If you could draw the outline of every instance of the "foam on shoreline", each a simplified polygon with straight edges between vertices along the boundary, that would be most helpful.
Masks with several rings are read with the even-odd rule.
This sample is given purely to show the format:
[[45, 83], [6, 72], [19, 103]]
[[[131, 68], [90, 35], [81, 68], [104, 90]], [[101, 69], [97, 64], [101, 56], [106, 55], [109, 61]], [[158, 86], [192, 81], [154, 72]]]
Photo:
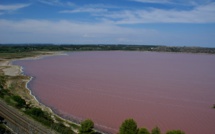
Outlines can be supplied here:
[[[10, 76], [16, 76], [21, 75], [30, 77], [25, 83], [25, 87], [29, 92], [28, 96], [29, 95], [34, 98], [29, 100], [31, 101], [31, 100], [36, 102], [38, 106], [42, 108], [43, 110], [44, 108], [49, 110], [49, 111], [55, 115], [57, 115], [57, 114], [53, 112], [53, 110], [49, 107], [43, 104], [39, 101], [35, 95], [34, 96], [31, 90], [28, 86], [28, 84], [32, 81], [33, 77], [31, 76], [27, 76], [29, 75], [24, 74], [24, 70], [23, 66], [15, 65], [14, 64], [15, 61], [22, 60], [36, 60], [44, 58], [50, 56], [64, 55], [68, 55], [68, 54], [60, 52], [55, 52], [57, 53], [51, 52], [52, 53], [48, 53], [43, 55], [43, 54], [33, 57], [29, 57], [18, 59], [12, 59], [3, 61], [0, 65], [1, 66], [5, 66], [9, 67], [10, 70], [3, 70], [4, 74], [6, 74]], [[14, 74], [12, 73], [17, 72]]]
[[47, 108], [50, 112], [56, 115], [56, 113], [49, 107], [44, 104], [43, 104], [39, 101], [35, 95], [34, 96], [31, 90], [28, 86], [28, 84], [32, 81], [34, 77], [26, 75], [24, 72], [24, 70], [23, 66], [15, 65], [12, 63], [19, 60], [36, 60], [51, 56], [65, 55], [69, 55], [68, 54], [60, 52], [55, 52], [57, 53], [51, 53], [47, 55], [39, 55], [35, 57], [30, 57], [18, 59], [13, 59], [10, 61], [9, 62], [8, 66], [18, 66], [19, 70], [19, 74], [22, 75], [30, 77], [29, 79], [25, 84], [25, 88], [29, 91], [29, 95], [33, 97], [33, 98], [39, 105], [40, 106]]
[[[34, 99], [35, 101], [36, 99], [36, 103], [37, 101], [40, 105], [40, 103], [36, 97], [36, 96], [33, 95], [31, 90], [28, 86], [28, 84], [32, 81], [33, 77], [31, 76], [29, 76], [31, 78], [25, 83], [25, 87], [29, 92], [29, 93]], [[19, 66], [20, 74], [23, 75], [28, 76], [26, 75], [24, 74], [24, 70], [23, 66]], [[13, 63], [10, 64], [13, 65]], [[15, 61], [17, 61], [16, 59]]]
[[36, 97], [36, 96], [33, 95], [31, 89], [30, 91], [30, 87], [29, 89], [28, 87], [29, 82], [33, 79], [33, 77], [29, 77], [31, 78], [26, 82], [25, 87], [28, 91], [29, 90], [29, 93], [34, 99], [35, 100], [40, 104], [40, 103]]

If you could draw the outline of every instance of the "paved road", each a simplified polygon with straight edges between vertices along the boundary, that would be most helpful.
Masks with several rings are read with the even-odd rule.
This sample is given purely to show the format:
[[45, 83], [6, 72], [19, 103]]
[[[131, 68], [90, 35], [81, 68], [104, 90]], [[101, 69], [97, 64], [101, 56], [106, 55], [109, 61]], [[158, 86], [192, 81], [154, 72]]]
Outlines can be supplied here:
[[46, 128], [38, 123], [29, 119], [22, 114], [21, 112], [16, 109], [12, 107], [7, 105], [6, 103], [1, 100], [0, 101], [0, 116], [1, 116], [6, 119], [7, 124], [12, 130], [18, 134], [51, 134], [55, 133], [51, 131]]

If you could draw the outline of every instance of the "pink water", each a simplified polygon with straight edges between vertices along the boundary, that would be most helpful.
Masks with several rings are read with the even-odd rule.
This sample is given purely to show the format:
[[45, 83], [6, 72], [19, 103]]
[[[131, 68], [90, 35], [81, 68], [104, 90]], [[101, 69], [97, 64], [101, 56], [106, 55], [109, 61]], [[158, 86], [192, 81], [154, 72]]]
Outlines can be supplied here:
[[34, 77], [29, 86], [36, 97], [43, 103], [57, 110], [61, 114], [72, 117], [76, 119], [83, 119], [90, 118], [96, 123], [96, 127], [107, 132], [116, 133], [122, 122], [127, 118], [132, 118], [136, 120], [139, 127], [144, 127], [151, 129], [156, 126], [160, 127], [163, 133], [171, 129], [180, 129], [186, 132], [186, 134], [214, 134], [215, 124], [215, 109], [211, 108], [215, 101], [215, 55], [199, 54], [184, 54], [166, 53], [144, 52], [131, 52], [113, 51], [111, 52], [77, 52], [69, 53], [68, 56], [56, 56], [35, 60], [16, 61], [15, 63], [24, 67], [25, 73]]

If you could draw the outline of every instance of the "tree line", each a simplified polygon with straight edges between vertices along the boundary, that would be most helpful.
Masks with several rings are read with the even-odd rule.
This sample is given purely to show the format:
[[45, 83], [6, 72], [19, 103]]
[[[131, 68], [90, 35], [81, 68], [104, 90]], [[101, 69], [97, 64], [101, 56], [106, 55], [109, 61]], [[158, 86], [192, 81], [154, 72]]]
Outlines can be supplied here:
[[[118, 134], [162, 134], [160, 128], [158, 127], [153, 128], [150, 132], [147, 128], [143, 127], [139, 128], [137, 126], [137, 122], [136, 124], [135, 120], [131, 119], [126, 119], [121, 125], [119, 129], [119, 130]], [[88, 119], [86, 120], [82, 122], [81, 121], [81, 125], [79, 129], [79, 134], [94, 134], [98, 133], [93, 130], [94, 126], [94, 124], [92, 120]], [[169, 131], [168, 131], [164, 134], [184, 134], [186, 133], [180, 130], [171, 130]]]
[[115, 50], [134, 51], [144, 51], [163, 52], [177, 52], [196, 53], [206, 53], [215, 54], [215, 48], [191, 47], [187, 47], [169, 46], [147, 45], [126, 45], [120, 44], [112, 45], [100, 44], [96, 45], [88, 44], [78, 45], [74, 44], [68, 45], [64, 45], [42, 44], [14, 44], [0, 44], [0, 53], [19, 53], [26, 52], [45, 51], [104, 51]]

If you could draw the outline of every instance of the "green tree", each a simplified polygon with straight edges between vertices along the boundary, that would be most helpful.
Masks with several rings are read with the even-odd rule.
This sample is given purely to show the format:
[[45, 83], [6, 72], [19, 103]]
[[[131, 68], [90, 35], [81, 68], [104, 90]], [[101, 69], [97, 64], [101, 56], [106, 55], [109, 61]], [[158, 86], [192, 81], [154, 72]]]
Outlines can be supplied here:
[[94, 124], [92, 120], [88, 119], [82, 122], [81, 123], [81, 128], [80, 126], [79, 133], [82, 134], [93, 134], [94, 133], [93, 128], [94, 128]]
[[126, 119], [122, 124], [120, 128], [120, 130], [119, 134], [137, 134], [138, 130], [136, 122], [132, 119]]
[[138, 130], [138, 134], [150, 134], [150, 132], [145, 128], [141, 128]]
[[6, 77], [1, 75], [0, 76], [0, 89], [1, 91], [4, 87], [6, 82]]
[[43, 111], [39, 108], [32, 108], [31, 110], [31, 114], [38, 117], [45, 117], [45, 115], [44, 111]]
[[165, 133], [168, 134], [184, 134], [186, 133], [180, 130], [172, 130]]
[[13, 100], [16, 101], [17, 105], [16, 103], [16, 107], [21, 108], [26, 106], [26, 101], [19, 96], [15, 96], [17, 95], [13, 96]]
[[151, 134], [161, 134], [160, 128], [156, 127], [152, 129]]

